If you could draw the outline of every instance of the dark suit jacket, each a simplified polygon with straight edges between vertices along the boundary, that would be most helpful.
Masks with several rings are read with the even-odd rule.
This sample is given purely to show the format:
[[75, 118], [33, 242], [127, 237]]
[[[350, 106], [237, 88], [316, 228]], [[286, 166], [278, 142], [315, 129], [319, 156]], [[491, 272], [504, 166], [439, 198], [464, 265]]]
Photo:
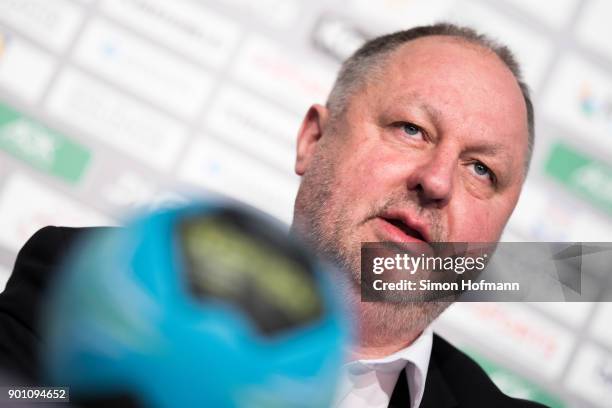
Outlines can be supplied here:
[[[27, 381], [35, 383], [39, 382], [39, 362], [37, 352], [40, 339], [38, 332], [38, 318], [40, 314], [41, 301], [45, 294], [50, 280], [57, 273], [56, 268], [72, 244], [82, 238], [91, 228], [83, 229], [60, 227], [46, 227], [36, 233], [19, 252], [12, 275], [7, 283], [6, 289], [0, 296], [0, 370], [7, 371]], [[424, 396], [421, 404], [421, 408], [470, 408], [541, 407], [541, 405], [521, 400], [513, 399], [503, 394], [476, 363], [439, 336], [434, 335], [433, 345]], [[409, 391], [404, 378], [397, 383], [389, 407], [409, 407]]]

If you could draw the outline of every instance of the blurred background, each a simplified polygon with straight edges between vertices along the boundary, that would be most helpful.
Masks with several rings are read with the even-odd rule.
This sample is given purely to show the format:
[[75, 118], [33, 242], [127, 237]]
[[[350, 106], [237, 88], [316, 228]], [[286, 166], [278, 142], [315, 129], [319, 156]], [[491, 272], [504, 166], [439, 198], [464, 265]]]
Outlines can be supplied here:
[[[531, 172], [518, 207], [508, 225], [504, 241], [612, 241], [612, 11], [612, 2], [604, 0], [498, 1], [460, 0], [306, 0], [207, 0], [0, 0], [0, 290], [11, 272], [17, 251], [35, 230], [48, 224], [75, 226], [113, 224], [137, 208], [159, 206], [180, 201], [192, 193], [209, 190], [243, 200], [289, 223], [299, 179], [293, 172], [295, 138], [302, 116], [312, 102], [324, 103], [340, 63], [367, 38], [399, 29], [444, 20], [470, 25], [510, 45], [521, 62], [535, 101], [537, 140]], [[454, 304], [436, 323], [437, 330], [477, 359], [506, 393], [544, 402], [553, 407], [612, 407], [612, 305], [605, 303], [576, 303], [492, 304]]]

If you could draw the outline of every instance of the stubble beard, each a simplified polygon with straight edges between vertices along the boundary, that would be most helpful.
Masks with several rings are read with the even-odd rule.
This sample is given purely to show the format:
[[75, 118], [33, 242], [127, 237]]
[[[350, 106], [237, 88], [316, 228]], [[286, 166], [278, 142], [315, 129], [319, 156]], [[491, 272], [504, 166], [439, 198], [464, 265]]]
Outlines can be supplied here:
[[[351, 240], [351, 232], [383, 212], [385, 208], [400, 204], [404, 206], [410, 205], [404, 192], [386, 199], [384, 203], [373, 205], [368, 216], [357, 225], [352, 227], [347, 215], [349, 208], [338, 208], [333, 192], [342, 190], [342, 186], [337, 181], [335, 159], [317, 153], [309, 169], [303, 176], [296, 200], [294, 212], [295, 216], [292, 229], [296, 230], [319, 255], [336, 265], [343, 275], [338, 281], [347, 286], [342, 292], [346, 294], [348, 307], [355, 315], [360, 347], [378, 347], [405, 341], [410, 342], [415, 338], [437, 317], [449, 306], [452, 302], [422, 302], [402, 303], [380, 302], [361, 302], [360, 296], [361, 268], [361, 242], [357, 239]], [[430, 216], [433, 235], [442, 241], [444, 236], [440, 222], [434, 216]]]

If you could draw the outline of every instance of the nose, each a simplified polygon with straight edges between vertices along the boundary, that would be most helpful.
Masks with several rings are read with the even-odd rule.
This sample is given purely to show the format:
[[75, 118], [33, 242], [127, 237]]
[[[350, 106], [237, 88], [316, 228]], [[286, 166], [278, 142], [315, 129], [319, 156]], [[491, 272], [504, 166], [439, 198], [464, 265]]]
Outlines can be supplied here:
[[453, 192], [455, 177], [455, 173], [457, 169], [458, 157], [449, 149], [441, 149], [439, 147], [434, 150], [429, 152], [412, 170], [408, 177], [407, 186], [410, 191], [416, 191], [421, 202], [421, 206], [427, 206], [443, 207], [448, 204], [452, 196]]

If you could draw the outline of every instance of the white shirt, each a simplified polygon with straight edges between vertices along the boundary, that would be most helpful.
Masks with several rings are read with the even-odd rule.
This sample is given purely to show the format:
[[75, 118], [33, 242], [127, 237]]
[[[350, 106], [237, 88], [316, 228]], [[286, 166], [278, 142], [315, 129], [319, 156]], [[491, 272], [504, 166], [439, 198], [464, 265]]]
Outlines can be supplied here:
[[387, 408], [394, 388], [401, 370], [405, 369], [410, 393], [411, 404], [409, 408], [418, 408], [423, 396], [432, 346], [433, 338], [432, 329], [427, 328], [411, 345], [388, 356], [377, 359], [359, 360], [348, 363], [343, 366], [343, 373], [333, 407], [338, 408]]

